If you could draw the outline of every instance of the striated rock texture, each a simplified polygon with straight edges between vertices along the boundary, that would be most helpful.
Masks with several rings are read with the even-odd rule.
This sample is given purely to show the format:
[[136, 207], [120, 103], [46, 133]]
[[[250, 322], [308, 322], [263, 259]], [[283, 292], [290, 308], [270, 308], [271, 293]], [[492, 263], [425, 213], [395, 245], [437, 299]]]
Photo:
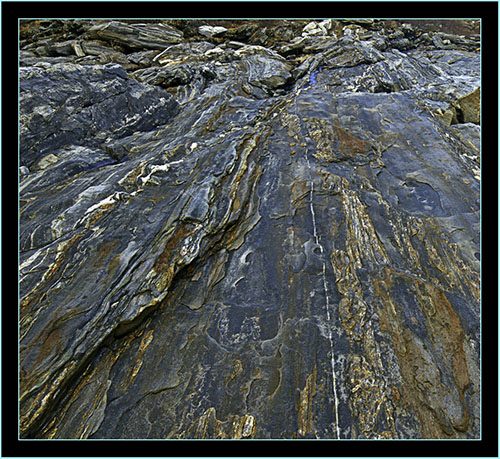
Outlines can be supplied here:
[[20, 430], [22, 438], [66, 439], [169, 438], [471, 439], [480, 437], [480, 280], [479, 276], [480, 162], [480, 53], [477, 21], [454, 21], [451, 33], [400, 21], [357, 20], [291, 21], [20, 21]]

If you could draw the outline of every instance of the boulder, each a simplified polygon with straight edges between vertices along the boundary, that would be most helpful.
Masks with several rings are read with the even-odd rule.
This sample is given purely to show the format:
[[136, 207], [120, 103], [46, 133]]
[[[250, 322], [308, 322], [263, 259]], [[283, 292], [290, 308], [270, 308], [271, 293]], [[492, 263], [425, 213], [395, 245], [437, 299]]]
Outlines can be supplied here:
[[480, 87], [470, 93], [460, 98], [455, 104], [455, 108], [457, 112], [457, 122], [480, 124], [480, 108], [481, 96]]
[[218, 26], [210, 26], [206, 25], [204, 26], [200, 26], [198, 30], [200, 34], [206, 37], [211, 37], [218, 36], [223, 34], [229, 30], [224, 27]]
[[164, 23], [154, 24], [127, 24], [116, 21], [112, 21], [95, 25], [89, 28], [86, 34], [89, 38], [97, 39], [118, 44], [127, 50], [156, 49], [162, 50], [167, 46], [174, 43], [178, 43], [182, 41], [182, 33], [178, 30]]

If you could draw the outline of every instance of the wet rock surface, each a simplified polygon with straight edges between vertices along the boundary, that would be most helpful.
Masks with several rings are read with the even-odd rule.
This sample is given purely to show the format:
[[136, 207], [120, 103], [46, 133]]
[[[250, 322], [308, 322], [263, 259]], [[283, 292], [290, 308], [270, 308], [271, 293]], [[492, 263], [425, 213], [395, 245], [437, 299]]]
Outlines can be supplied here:
[[453, 21], [437, 30], [423, 23], [373, 20], [313, 21], [67, 21], [22, 21], [20, 59], [20, 429], [22, 438], [62, 439], [165, 438], [300, 438], [471, 439], [480, 437], [480, 286], [479, 282], [480, 160], [480, 49], [476, 21]]

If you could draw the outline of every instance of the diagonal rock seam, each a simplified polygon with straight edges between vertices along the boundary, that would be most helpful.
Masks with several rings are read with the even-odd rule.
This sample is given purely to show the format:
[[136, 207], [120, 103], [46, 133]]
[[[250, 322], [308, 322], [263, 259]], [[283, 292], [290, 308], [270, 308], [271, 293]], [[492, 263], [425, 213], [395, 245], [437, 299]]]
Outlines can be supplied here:
[[[177, 272], [170, 278], [169, 282], [165, 287], [163, 293], [151, 303], [142, 307], [135, 317], [116, 323], [108, 334], [102, 336], [87, 355], [76, 364], [70, 371], [68, 366], [54, 381], [58, 384], [50, 388], [49, 393], [41, 400], [41, 406], [22, 426], [22, 438], [29, 438], [32, 433], [44, 428], [47, 423], [47, 418], [51, 413], [44, 414], [44, 406], [51, 407], [58, 406], [66, 395], [66, 391], [79, 377], [81, 373], [92, 361], [103, 346], [108, 346], [112, 340], [130, 333], [141, 325], [149, 316], [158, 304], [168, 295], [169, 287], [176, 278]], [[211, 245], [206, 247], [205, 253], [209, 252], [218, 241], [222, 240], [225, 234], [238, 225], [239, 220], [246, 217], [240, 210], [236, 219], [230, 219], [233, 200], [230, 200], [224, 220], [215, 229], [215, 235], [220, 234]], [[241, 167], [242, 164], [247, 162], [250, 154], [256, 150], [257, 145], [250, 142], [251, 147], [245, 146], [248, 152], [240, 160], [240, 165], [236, 171], [240, 179], [248, 167]], [[204, 256], [204, 253], [199, 253], [186, 264], [182, 265], [183, 270]], [[240, 209], [247, 207], [251, 197], [251, 192], [246, 194], [246, 199], [240, 204]], [[32, 391], [23, 393], [23, 397], [29, 397]], [[261, 135], [258, 130], [254, 137], [258, 139]], [[88, 209], [86, 213], [91, 213], [92, 209]], [[200, 242], [205, 237], [201, 235]], [[253, 138], [247, 135], [248, 140]], [[100, 207], [97, 203], [94, 208]], [[253, 189], [253, 185], [249, 190]]]

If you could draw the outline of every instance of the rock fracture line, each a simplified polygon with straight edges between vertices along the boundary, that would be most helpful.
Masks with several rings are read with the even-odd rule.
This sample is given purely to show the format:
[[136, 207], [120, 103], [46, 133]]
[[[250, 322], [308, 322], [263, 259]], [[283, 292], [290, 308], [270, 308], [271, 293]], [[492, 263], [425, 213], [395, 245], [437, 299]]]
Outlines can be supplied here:
[[[337, 384], [336, 380], [335, 359], [334, 347], [331, 327], [332, 327], [329, 296], [326, 278], [326, 265], [324, 255], [324, 249], [321, 243], [317, 230], [316, 218], [313, 201], [314, 189], [314, 184], [312, 178], [312, 169], [309, 157], [309, 151], [307, 147], [306, 148], [305, 156], [310, 177], [309, 183], [310, 187], [309, 194], [309, 204], [313, 227], [313, 233], [316, 246], [318, 246], [320, 250], [322, 259], [322, 273], [323, 287], [325, 299], [325, 307], [328, 327], [328, 337], [330, 348], [330, 361], [332, 377], [332, 391], [334, 399], [334, 406], [336, 430], [336, 438], [340, 439], [338, 408]], [[294, 106], [295, 110], [295, 116], [300, 119], [297, 112], [297, 99], [302, 89], [302, 88], [298, 91]]]

